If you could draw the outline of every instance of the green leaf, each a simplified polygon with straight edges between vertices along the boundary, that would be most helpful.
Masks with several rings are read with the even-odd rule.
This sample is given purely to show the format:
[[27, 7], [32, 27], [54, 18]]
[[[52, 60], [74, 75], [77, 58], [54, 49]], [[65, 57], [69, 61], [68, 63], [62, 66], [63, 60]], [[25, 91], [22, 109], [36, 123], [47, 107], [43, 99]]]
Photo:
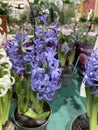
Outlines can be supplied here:
[[43, 101], [39, 100], [36, 96], [36, 94], [37, 93], [33, 92], [33, 90], [29, 89], [31, 90], [30, 93], [30, 101], [33, 103], [34, 107], [35, 110], [37, 111], [35, 112], [39, 114], [43, 112]]
[[27, 112], [24, 113], [24, 115], [28, 116], [34, 119], [44, 119], [48, 117], [50, 113], [49, 111], [45, 112], [41, 114], [36, 114], [30, 107]]
[[34, 0], [33, 4], [38, 4], [39, 2], [39, 0]]
[[74, 60], [75, 52], [76, 51], [72, 51], [70, 55], [69, 61], [69, 65], [72, 65]]

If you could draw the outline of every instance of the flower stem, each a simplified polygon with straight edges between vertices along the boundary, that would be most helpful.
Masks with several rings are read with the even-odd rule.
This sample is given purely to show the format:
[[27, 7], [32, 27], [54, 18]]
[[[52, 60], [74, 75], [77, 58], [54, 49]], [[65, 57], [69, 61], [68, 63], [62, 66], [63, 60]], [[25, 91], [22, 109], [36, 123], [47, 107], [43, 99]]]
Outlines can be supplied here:
[[2, 130], [2, 99], [0, 97], [0, 130]]
[[45, 101], [37, 99], [36, 96], [35, 91], [34, 93], [31, 89], [30, 94], [30, 99], [34, 106], [34, 110], [35, 109], [37, 114], [41, 114], [43, 111], [43, 102]]
[[97, 118], [98, 114], [98, 102], [97, 104], [98, 98], [98, 94], [94, 95], [93, 94], [93, 98], [92, 101], [93, 99], [91, 106], [92, 106], [92, 110], [90, 116], [90, 130], [98, 130], [98, 118], [97, 120], [98, 116]]
[[2, 130], [2, 124], [0, 119], [0, 130]]
[[6, 124], [5, 123], [8, 119], [9, 113], [11, 102], [12, 93], [10, 89], [5, 96], [1, 97], [0, 98], [0, 122], [1, 124], [0, 125]]
[[87, 112], [89, 119], [90, 126], [90, 130], [98, 130], [98, 118], [97, 120], [98, 116], [97, 118], [98, 114], [98, 102], [97, 104], [98, 98], [98, 94], [94, 95], [90, 94], [91, 90], [92, 89], [86, 86], [86, 92], [87, 98], [86, 96], [87, 108]]
[[31, 14], [29, 15], [33, 15], [31, 17], [32, 22], [33, 20], [34, 28], [34, 38], [35, 36], [35, 17], [34, 13], [33, 8], [31, 5], [29, 0], [27, 0], [29, 4], [30, 8], [31, 13], [30, 11]]
[[90, 119], [90, 116], [92, 108], [92, 95], [90, 93], [91, 89], [87, 86], [86, 87], [86, 95], [87, 95], [86, 99], [87, 111], [88, 116]]

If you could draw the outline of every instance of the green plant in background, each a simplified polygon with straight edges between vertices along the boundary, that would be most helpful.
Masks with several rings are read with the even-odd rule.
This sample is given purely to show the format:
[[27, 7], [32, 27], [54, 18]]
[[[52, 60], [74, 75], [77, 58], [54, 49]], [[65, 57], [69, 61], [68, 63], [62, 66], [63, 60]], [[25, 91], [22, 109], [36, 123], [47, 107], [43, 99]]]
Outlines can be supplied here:
[[61, 67], [68, 66], [72, 66], [74, 61], [75, 51], [74, 46], [72, 49], [66, 42], [62, 45], [58, 45], [58, 58], [61, 62], [60, 65]]
[[71, 22], [73, 17], [75, 16], [75, 9], [74, 2], [71, 2], [68, 0], [70, 2], [63, 1], [63, 5], [62, 9], [59, 13], [59, 20], [62, 25], [64, 25], [66, 22], [66, 24]]
[[86, 22], [90, 22], [87, 24], [90, 24], [90, 26], [93, 18], [93, 16], [94, 14], [92, 9], [90, 9], [87, 15], [87, 17], [85, 16], [80, 17], [79, 22], [83, 22], [81, 23]]
[[59, 9], [57, 5], [56, 7], [56, 4], [52, 1], [49, 2], [48, 0], [47, 1], [39, 0], [33, 0], [35, 1], [31, 2], [30, 3], [34, 11], [34, 13], [35, 17], [36, 17], [43, 14], [47, 13], [51, 16], [50, 17], [48, 21], [50, 23], [54, 22], [58, 17], [58, 13]]
[[82, 32], [82, 33], [79, 39], [80, 43], [86, 45], [94, 45], [97, 37], [95, 33], [96, 32], [90, 32], [92, 31], [88, 32]]
[[92, 21], [92, 23], [98, 26], [98, 17], [94, 17]]
[[[74, 17], [75, 13], [74, 12], [74, 2], [70, 2], [69, 0], [64, 1], [66, 0], [63, 1], [63, 0], [54, 1], [56, 0], [33, 0], [35, 1], [31, 2], [31, 5], [34, 11], [35, 16], [37, 17], [38, 15], [42, 15], [44, 13], [48, 13], [50, 16], [49, 22], [51, 23], [55, 21], [58, 21], [61, 25], [65, 25], [63, 24], [70, 22], [72, 17]], [[59, 7], [58, 5], [59, 3]], [[67, 7], [68, 5], [68, 9]]]
[[79, 20], [79, 22], [83, 22], [82, 23], [87, 21], [87, 20], [85, 17], [81, 17]]
[[68, 26], [70, 25], [68, 23], [67, 25], [60, 27], [59, 36], [59, 41], [57, 42], [64, 44], [62, 43], [67, 42], [69, 44], [75, 42], [73, 41], [74, 37], [74, 29]]
[[9, 17], [12, 10], [11, 7], [12, 7], [9, 3], [5, 3], [1, 1], [0, 2], [0, 15], [7, 15], [5, 16]]
[[64, 3], [70, 4], [71, 3], [70, 0], [63, 0], [63, 4]]
[[24, 11], [20, 16], [20, 17], [22, 24], [27, 21], [29, 21], [28, 11]]
[[43, 10], [42, 6], [41, 8], [40, 0], [35, 0], [32, 2], [30, 2], [30, 4], [32, 8], [34, 10], [33, 13], [34, 11], [34, 16], [37, 17], [42, 14]]
[[75, 37], [77, 43], [79, 43], [83, 45], [89, 45], [93, 46], [95, 43], [97, 36], [94, 31], [90, 31], [90, 29], [88, 25], [86, 24], [88, 23], [84, 24], [83, 25], [83, 21], [80, 25], [82, 26], [77, 26], [76, 24], [75, 31], [75, 35], [76, 39]]
[[58, 43], [58, 58], [59, 58], [61, 62], [61, 66], [68, 66], [73, 64], [75, 53], [75, 43], [74, 45], [75, 39], [74, 40], [75, 35], [74, 26], [72, 25], [67, 24], [66, 26], [60, 27], [59, 32], [58, 38], [59, 36]]

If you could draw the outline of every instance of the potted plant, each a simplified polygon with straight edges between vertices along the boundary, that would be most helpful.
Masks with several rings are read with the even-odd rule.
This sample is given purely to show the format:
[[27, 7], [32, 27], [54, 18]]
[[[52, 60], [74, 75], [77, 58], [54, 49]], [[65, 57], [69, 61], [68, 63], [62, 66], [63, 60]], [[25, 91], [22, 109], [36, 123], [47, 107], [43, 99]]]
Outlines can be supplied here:
[[98, 121], [97, 123], [98, 115], [98, 48], [97, 48], [93, 50], [91, 56], [89, 57], [87, 62], [86, 65], [85, 70], [86, 68], [84, 76], [83, 81], [85, 85], [86, 96], [87, 112], [88, 113], [84, 114], [85, 115], [81, 117], [83, 118], [79, 118], [77, 119], [81, 119], [83, 120], [77, 122], [82, 123], [77, 125], [83, 125], [81, 126], [85, 128], [83, 129], [93, 130], [97, 130], [98, 128]]
[[44, 13], [48, 13], [50, 15], [50, 19], [49, 17], [48, 21], [50, 24], [59, 19], [59, 8], [61, 8], [62, 4], [62, 1], [58, 3], [60, 4], [60, 5], [58, 9], [57, 2], [58, 1], [53, 2], [53, 1], [46, 0], [48, 1], [36, 0], [38, 1], [34, 0], [33, 2], [30, 2], [32, 9], [33, 7], [35, 17], [39, 17], [38, 16], [43, 14]]
[[38, 17], [38, 22], [41, 21], [41, 25], [35, 26], [34, 38], [29, 39], [27, 36], [24, 32], [15, 35], [13, 40], [9, 41], [8, 44], [7, 48], [7, 52], [12, 63], [13, 73], [16, 80], [15, 85], [18, 103], [17, 109], [15, 111], [14, 118], [18, 126], [20, 126], [22, 130], [27, 129], [35, 129], [39, 130], [41, 126], [41, 130], [46, 129], [44, 128], [47, 123], [51, 113], [51, 108], [49, 107], [49, 103], [46, 101], [50, 101], [54, 95], [56, 90], [60, 88], [61, 86], [60, 77], [62, 70], [59, 66], [60, 61], [56, 58], [57, 37], [58, 31], [58, 24], [56, 23], [48, 26], [46, 20], [48, 16], [46, 13], [45, 15], [41, 16]]
[[0, 15], [6, 15], [8, 18], [11, 12], [11, 7], [12, 7], [9, 3], [5, 3], [0, 0]]
[[69, 64], [71, 63], [67, 63], [66, 56], [67, 56], [66, 53], [67, 52], [70, 50], [74, 50], [75, 45], [74, 44], [74, 35], [73, 24], [71, 28], [70, 25], [64, 25], [66, 26], [62, 26], [59, 28], [58, 39], [58, 57], [60, 60], [61, 61], [61, 65], [62, 67], [65, 66], [66, 63], [66, 65]]
[[61, 77], [62, 77], [62, 85], [65, 86], [70, 84], [71, 82], [71, 80], [73, 76], [75, 69], [74, 71], [74, 67], [75, 51], [75, 46], [73, 38], [74, 39], [73, 29], [69, 29], [68, 27], [68, 29], [64, 27], [62, 27], [59, 34], [58, 47], [58, 58], [61, 62], [60, 61], [60, 65], [63, 69]]
[[85, 16], [81, 17], [80, 17], [79, 21], [80, 23], [84, 23], [87, 22], [87, 18], [86, 20]]
[[4, 48], [2, 47], [0, 47], [0, 130], [11, 130], [11, 129], [15, 130], [15, 128], [14, 124], [10, 121], [8, 117], [9, 115], [11, 103], [12, 99], [13, 87], [12, 87], [15, 81], [16, 80], [12, 77], [11, 72], [12, 65], [6, 52]]
[[89, 24], [89, 23], [86, 22], [85, 26], [83, 23], [81, 26], [77, 26], [76, 24], [76, 60], [82, 53], [82, 59], [81, 57], [78, 63], [78, 66], [79, 70], [81, 73], [82, 75], [84, 73], [85, 69], [85, 62], [84, 62], [87, 57], [90, 56], [91, 53], [95, 44], [97, 36], [94, 31], [91, 31], [90, 28], [91, 28]]
[[86, 61], [85, 63], [86, 60], [83, 59], [87, 59], [88, 55], [89, 57], [91, 53], [95, 44], [96, 40], [96, 35], [94, 31], [92, 31], [86, 32], [86, 30], [84, 31], [80, 30], [82, 31], [80, 37], [79, 36], [78, 46], [76, 50], [78, 54], [78, 55], [82, 55], [82, 58], [79, 59], [78, 65], [79, 71], [83, 74], [85, 70], [85, 65]]

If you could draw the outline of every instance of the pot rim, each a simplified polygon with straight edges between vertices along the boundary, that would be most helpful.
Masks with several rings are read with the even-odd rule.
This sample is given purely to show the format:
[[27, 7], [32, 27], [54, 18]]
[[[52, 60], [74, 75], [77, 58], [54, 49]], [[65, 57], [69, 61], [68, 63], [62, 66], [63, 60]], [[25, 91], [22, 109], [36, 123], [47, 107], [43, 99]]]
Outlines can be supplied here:
[[72, 130], [72, 126], [74, 121], [75, 121], [75, 119], [82, 115], [86, 114], [88, 112], [83, 112], [85, 113], [82, 113], [78, 115], [75, 116], [72, 120], [70, 126], [70, 130]]

